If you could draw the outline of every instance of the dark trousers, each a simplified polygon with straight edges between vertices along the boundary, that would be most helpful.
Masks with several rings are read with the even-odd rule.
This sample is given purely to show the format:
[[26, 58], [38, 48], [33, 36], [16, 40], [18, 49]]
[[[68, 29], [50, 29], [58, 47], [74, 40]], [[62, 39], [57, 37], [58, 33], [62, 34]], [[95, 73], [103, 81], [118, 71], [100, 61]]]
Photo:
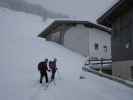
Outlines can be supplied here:
[[48, 83], [48, 77], [47, 72], [45, 73], [40, 73], [40, 82], [41, 84], [44, 76], [45, 78], [46, 83]]
[[55, 73], [57, 72], [53, 71], [51, 76], [51, 80], [54, 80], [55, 78]]

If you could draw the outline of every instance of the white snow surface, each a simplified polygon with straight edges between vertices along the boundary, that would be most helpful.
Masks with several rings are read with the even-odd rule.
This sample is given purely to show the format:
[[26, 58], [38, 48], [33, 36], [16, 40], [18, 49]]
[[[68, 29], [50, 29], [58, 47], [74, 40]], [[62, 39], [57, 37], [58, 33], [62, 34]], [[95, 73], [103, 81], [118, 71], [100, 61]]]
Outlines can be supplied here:
[[[40, 17], [23, 13], [18, 12], [14, 12], [4, 8], [0, 8], [0, 65], [0, 99], [3, 100], [133, 100], [133, 89], [127, 87], [123, 85], [113, 81], [94, 75], [90, 73], [83, 73], [87, 75], [87, 79], [79, 79], [81, 72], [81, 68], [83, 63], [85, 59], [84, 57], [65, 48], [57, 44], [52, 42], [48, 42], [36, 36], [45, 28], [45, 24]], [[47, 57], [48, 59], [52, 59], [56, 56], [58, 60], [57, 63], [58, 71], [56, 74], [55, 86], [52, 82], [46, 90], [44, 86], [39, 84], [39, 73], [37, 70], [37, 66], [38, 62], [43, 60]]]

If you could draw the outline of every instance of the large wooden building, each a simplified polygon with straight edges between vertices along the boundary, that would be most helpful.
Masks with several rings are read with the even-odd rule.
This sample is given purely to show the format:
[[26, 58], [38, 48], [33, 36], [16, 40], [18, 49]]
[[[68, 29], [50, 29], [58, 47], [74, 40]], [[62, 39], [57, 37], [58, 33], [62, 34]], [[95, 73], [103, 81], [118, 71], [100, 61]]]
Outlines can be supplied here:
[[88, 21], [75, 20], [65, 19], [58, 19], [52, 21], [50, 25], [46, 28], [45, 28], [43, 32], [39, 34], [39, 37], [45, 38], [50, 41], [53, 41], [58, 43], [75, 52], [82, 54], [82, 55], [90, 58], [94, 58], [98, 59], [102, 58], [109, 59], [111, 58], [111, 40], [110, 29], [104, 27], [100, 25], [95, 24]]
[[113, 64], [112, 69], [113, 75], [126, 79], [133, 80], [133, 0], [120, 0], [110, 9], [105, 13], [97, 20], [99, 24], [106, 25], [104, 26], [111, 27], [113, 31], [112, 36], [112, 52]]

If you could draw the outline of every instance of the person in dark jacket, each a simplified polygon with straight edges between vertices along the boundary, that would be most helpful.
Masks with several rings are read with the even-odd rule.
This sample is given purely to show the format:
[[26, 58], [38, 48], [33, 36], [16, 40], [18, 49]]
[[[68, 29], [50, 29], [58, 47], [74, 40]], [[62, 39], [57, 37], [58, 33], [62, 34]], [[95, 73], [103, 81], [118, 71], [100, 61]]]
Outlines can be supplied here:
[[47, 73], [48, 69], [47, 65], [48, 59], [44, 59], [46, 60], [41, 62], [38, 64], [38, 70], [40, 73], [40, 82], [41, 84], [44, 76], [47, 84], [48, 82], [48, 77]]
[[56, 64], [57, 59], [55, 57], [54, 61], [50, 61], [49, 64], [49, 68], [52, 73], [51, 76], [51, 80], [52, 82], [55, 78], [55, 74], [57, 69]]

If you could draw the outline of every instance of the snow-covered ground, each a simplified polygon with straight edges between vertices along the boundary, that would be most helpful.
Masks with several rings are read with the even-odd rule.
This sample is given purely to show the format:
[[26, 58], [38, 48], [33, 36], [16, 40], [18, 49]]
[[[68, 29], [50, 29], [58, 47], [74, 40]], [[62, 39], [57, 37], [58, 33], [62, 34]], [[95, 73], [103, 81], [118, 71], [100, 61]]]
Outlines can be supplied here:
[[[123, 85], [101, 77], [94, 75], [90, 73], [86, 73], [88, 77], [87, 79], [79, 79], [81, 72], [81, 68], [85, 58], [80, 55], [73, 52], [57, 44], [52, 42], [48, 42], [36, 36], [45, 28], [45, 24], [40, 17], [23, 13], [18, 12], [14, 12], [4, 8], [0, 8], [0, 65], [0, 99], [3, 100], [60, 100], [115, 100], [133, 100], [133, 89], [127, 87]], [[56, 85], [51, 83], [46, 91], [43, 86], [39, 84], [39, 73], [37, 70], [37, 66], [38, 62], [44, 60], [46, 57], [50, 59], [57, 57], [58, 60], [57, 65], [59, 69], [59, 73], [56, 74], [56, 82], [55, 80]]]

